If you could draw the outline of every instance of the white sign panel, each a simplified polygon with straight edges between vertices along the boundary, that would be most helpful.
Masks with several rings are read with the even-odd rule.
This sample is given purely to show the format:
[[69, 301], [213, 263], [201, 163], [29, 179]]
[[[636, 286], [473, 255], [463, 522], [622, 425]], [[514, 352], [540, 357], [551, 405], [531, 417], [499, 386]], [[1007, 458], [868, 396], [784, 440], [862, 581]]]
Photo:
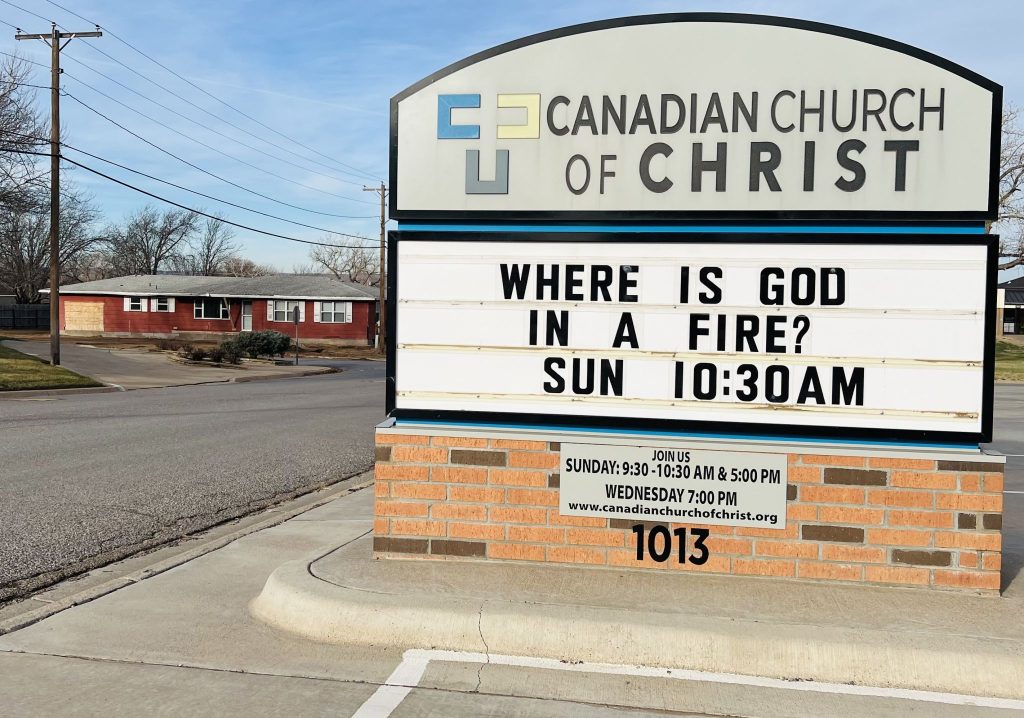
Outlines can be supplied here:
[[569, 444], [561, 445], [559, 514], [575, 516], [592, 516], [683, 524], [689, 523], [784, 529], [786, 518], [787, 454], [710, 451], [687, 448]]
[[400, 93], [392, 102], [392, 216], [399, 219], [465, 216], [579, 218], [628, 213], [629, 218], [678, 216], [791, 218], [795, 216], [994, 219], [1001, 86], [931, 53], [872, 35], [821, 24], [754, 16], [686, 14], [612, 20], [567, 28], [499, 46], [451, 66]]
[[568, 235], [544, 234], [535, 241], [441, 241], [442, 234], [397, 233], [397, 314], [393, 403], [398, 412], [484, 412], [554, 422], [589, 416], [609, 423], [634, 421], [690, 422], [707, 431], [746, 424], [801, 433], [893, 435], [976, 438], [989, 431], [985, 393], [987, 306], [991, 242], [967, 244], [956, 238], [889, 235], [877, 241], [832, 235], [769, 237], [671, 235], [671, 241], [597, 234], [617, 241], [576, 241]]

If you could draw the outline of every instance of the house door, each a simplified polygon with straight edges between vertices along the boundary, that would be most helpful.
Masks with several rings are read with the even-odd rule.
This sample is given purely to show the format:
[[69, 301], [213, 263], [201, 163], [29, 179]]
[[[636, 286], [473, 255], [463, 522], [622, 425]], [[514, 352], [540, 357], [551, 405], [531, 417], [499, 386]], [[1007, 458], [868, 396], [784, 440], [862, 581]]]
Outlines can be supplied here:
[[241, 311], [241, 331], [252, 331], [252, 301], [243, 301]]

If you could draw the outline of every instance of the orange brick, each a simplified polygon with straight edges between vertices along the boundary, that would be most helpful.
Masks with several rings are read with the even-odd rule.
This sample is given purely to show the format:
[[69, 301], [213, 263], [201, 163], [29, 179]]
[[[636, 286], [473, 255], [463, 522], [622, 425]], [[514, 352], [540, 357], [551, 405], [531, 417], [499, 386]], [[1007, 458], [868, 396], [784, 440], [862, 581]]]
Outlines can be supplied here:
[[607, 561], [608, 565], [628, 568], [665, 569], [669, 567], [669, 562], [657, 562], [652, 559], [646, 553], [643, 560], [637, 561], [635, 549], [626, 550], [610, 549], [607, 552]]
[[697, 565], [687, 561], [680, 564], [676, 558], [660, 565], [667, 566], [672, 569], [694, 572], [717, 573], [733, 573], [731, 561], [740, 559], [732, 559], [727, 556], [711, 556], [703, 565]]
[[554, 489], [507, 489], [507, 502], [511, 504], [522, 504], [536, 506], [559, 506], [559, 492]]
[[733, 563], [735, 573], [745, 575], [771, 576], [782, 577], [790, 577], [795, 576], [795, 561], [766, 560], [740, 559], [736, 558]]
[[625, 535], [623, 531], [611, 529], [597, 529], [571, 528], [567, 530], [566, 539], [568, 544], [622, 547], [625, 545]]
[[394, 446], [391, 452], [391, 461], [396, 462], [421, 463], [444, 463], [448, 461], [448, 449], [444, 448], [426, 448], [414, 446]]
[[489, 483], [496, 485], [542, 487], [547, 487], [547, 473], [540, 471], [509, 469], [490, 469], [489, 478]]
[[1000, 574], [996, 572], [961, 571], [935, 570], [935, 585], [965, 588], [988, 589], [998, 590], [1000, 586]]
[[548, 441], [524, 440], [516, 440], [496, 439], [492, 441], [492, 448], [501, 449], [514, 449], [536, 451], [545, 451], [548, 447]]
[[389, 434], [378, 432], [375, 435], [375, 443], [381, 445], [418, 445], [425, 446], [429, 444], [429, 436], [420, 435]]
[[504, 501], [504, 489], [488, 488], [475, 486], [453, 485], [448, 487], [449, 495], [450, 500], [464, 502], [501, 503]]
[[461, 538], [487, 540], [503, 540], [505, 537], [505, 526], [496, 524], [450, 522], [448, 525], [448, 536], [452, 538]]
[[431, 445], [439, 447], [474, 448], [486, 448], [488, 439], [480, 438], [442, 436], [434, 436], [431, 440]]
[[792, 558], [818, 558], [818, 544], [810, 542], [793, 542], [765, 541], [755, 542], [755, 553], [759, 556], [766, 556]]
[[866, 465], [866, 461], [865, 457], [845, 456], [817, 455], [802, 455], [802, 463], [810, 465], [823, 465], [847, 467], [862, 467]]
[[856, 565], [809, 561], [801, 560], [798, 564], [798, 576], [802, 578], [859, 581], [863, 579], [863, 566]]
[[985, 473], [983, 476], [983, 481], [984, 491], [987, 492], [1001, 493], [1004, 489], [1004, 475], [1001, 473]]
[[499, 559], [520, 560], [544, 561], [545, 557], [545, 547], [537, 545], [519, 544], [489, 543], [487, 550], [487, 554], [489, 558]]
[[956, 488], [957, 483], [955, 473], [922, 473], [903, 471], [892, 471], [890, 478], [890, 485], [896, 487], [907, 488], [951, 490]]
[[547, 512], [543, 508], [494, 506], [489, 509], [489, 519], [492, 521], [509, 523], [532, 524], [542, 525], [546, 523]]
[[389, 533], [389, 520], [386, 518], [374, 518], [374, 534], [379, 535], [385, 535]]
[[884, 518], [884, 511], [880, 509], [873, 509], [852, 507], [823, 506], [819, 508], [819, 520], [824, 522], [865, 525], [882, 525]]
[[401, 519], [393, 519], [391, 522], [391, 531], [392, 535], [425, 536], [434, 536], [439, 537], [444, 536], [446, 527], [445, 523], [441, 521], [425, 520]]
[[981, 492], [981, 474], [961, 474], [959, 478], [959, 486], [961, 491], [972, 492]]
[[548, 523], [555, 525], [596, 528], [601, 527], [607, 527], [609, 519], [600, 517], [590, 517], [564, 516], [559, 513], [557, 509], [548, 512]]
[[877, 583], [909, 584], [918, 585], [927, 585], [929, 581], [929, 570], [923, 568], [876, 566], [866, 566], [864, 576], [866, 581]]
[[789, 503], [786, 509], [786, 516], [788, 521], [815, 521], [818, 517], [818, 507], [812, 504], [794, 503]]
[[519, 526], [513, 525], [508, 527], [508, 540], [535, 543], [563, 543], [565, 539], [565, 528], [557, 528], [534, 526]]
[[481, 521], [486, 520], [486, 507], [482, 505], [472, 504], [441, 503], [432, 505], [430, 511], [431, 518], [444, 519], [451, 519], [475, 521]]
[[1001, 570], [1002, 565], [1001, 560], [1001, 554], [993, 552], [984, 552], [982, 555], [982, 567], [986, 570], [992, 570], [997, 571]]
[[933, 493], [929, 491], [919, 491], [884, 489], [867, 491], [867, 504], [910, 508], [933, 508]]
[[431, 481], [435, 482], [454, 483], [467, 483], [482, 484], [486, 483], [487, 477], [487, 469], [483, 468], [467, 467], [433, 467], [431, 470]]
[[555, 562], [566, 563], [591, 564], [604, 564], [606, 560], [606, 555], [603, 549], [575, 547], [551, 546], [547, 548], [547, 560]]
[[375, 504], [375, 514], [381, 516], [427, 517], [429, 505], [425, 503], [400, 501], [377, 500]]
[[907, 470], [911, 469], [934, 470], [936, 465], [934, 460], [902, 458], [889, 458], [878, 457], [869, 459], [868, 464], [869, 468], [874, 468], [903, 469]]
[[375, 482], [374, 487], [374, 493], [375, 497], [388, 497], [390, 494], [390, 482]]
[[958, 555], [959, 559], [957, 564], [962, 568], [978, 568], [978, 559], [979, 555], [977, 551], [961, 551]]
[[936, 499], [937, 508], [965, 511], [988, 512], [1001, 512], [1003, 507], [1002, 495], [997, 494], [952, 494], [937, 494]]
[[864, 489], [827, 486], [805, 486], [800, 489], [801, 500], [806, 502], [823, 503], [836, 503], [863, 504], [865, 499], [865, 493]]
[[911, 526], [941, 528], [952, 528], [954, 524], [954, 514], [950, 512], [895, 510], [889, 510], [888, 515], [888, 522], [890, 526]]
[[887, 559], [885, 549], [877, 547], [850, 546], [822, 543], [822, 559], [827, 561], [873, 563], [885, 563]]
[[518, 468], [553, 469], [559, 467], [560, 461], [558, 453], [549, 453], [510, 451], [508, 455], [508, 467]]
[[937, 532], [935, 536], [935, 546], [945, 548], [952, 548], [971, 549], [987, 551], [999, 551], [1001, 547], [1001, 533], [976, 533], [968, 531], [957, 531], [955, 532]]
[[391, 496], [397, 498], [436, 500], [445, 500], [448, 488], [443, 485], [420, 482], [395, 482], [391, 484]]
[[743, 539], [729, 538], [718, 536], [711, 536], [705, 542], [709, 552], [713, 555], [720, 554], [728, 554], [751, 555], [753, 543], [751, 540]]
[[883, 529], [867, 529], [867, 544], [874, 544], [896, 546], [908, 546], [917, 547], [930, 545], [934, 534], [930, 531]]
[[737, 527], [736, 532], [737, 536], [770, 538], [781, 539], [797, 538], [799, 532], [797, 523], [789, 521], [784, 529], [753, 528]]
[[429, 468], [424, 466], [405, 466], [383, 463], [377, 463], [375, 467], [375, 479], [380, 480], [426, 481], [429, 477]]
[[819, 467], [797, 466], [791, 466], [788, 470], [788, 481], [791, 483], [821, 483], [822, 479], [822, 471]]

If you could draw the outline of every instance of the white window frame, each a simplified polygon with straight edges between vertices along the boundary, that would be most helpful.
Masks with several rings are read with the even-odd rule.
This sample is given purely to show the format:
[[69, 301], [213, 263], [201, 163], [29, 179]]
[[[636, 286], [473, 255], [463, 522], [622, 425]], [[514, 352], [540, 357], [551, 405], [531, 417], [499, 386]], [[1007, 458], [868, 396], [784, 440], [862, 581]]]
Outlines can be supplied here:
[[157, 297], [152, 300], [152, 311], [157, 312], [167, 313], [171, 311], [171, 300], [167, 297]]
[[324, 301], [320, 303], [319, 318], [319, 322], [324, 323], [351, 323], [351, 303], [343, 301]]
[[273, 304], [273, 317], [272, 321], [284, 323], [294, 323], [294, 313], [295, 309], [299, 309], [300, 319], [300, 324], [303, 319], [304, 310], [303, 312], [304, 302], [296, 300], [272, 300]]
[[142, 297], [128, 297], [127, 311], [132, 312], [143, 312], [145, 299]]
[[224, 299], [220, 299], [220, 316], [214, 317], [205, 316], [205, 310], [206, 302], [213, 301], [214, 298], [197, 298], [194, 301], [194, 318], [206, 320], [226, 320], [230, 319], [230, 311], [228, 302]]

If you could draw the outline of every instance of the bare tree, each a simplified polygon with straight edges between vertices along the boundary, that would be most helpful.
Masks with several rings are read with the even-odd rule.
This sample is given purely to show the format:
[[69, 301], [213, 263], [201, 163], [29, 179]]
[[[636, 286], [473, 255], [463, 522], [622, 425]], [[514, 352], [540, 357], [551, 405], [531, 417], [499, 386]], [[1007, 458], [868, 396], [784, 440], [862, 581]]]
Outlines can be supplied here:
[[43, 188], [42, 179], [48, 171], [40, 157], [31, 152], [48, 153], [47, 138], [48, 130], [35, 105], [35, 88], [29, 87], [31, 76], [28, 62], [17, 56], [6, 55], [0, 58], [0, 206], [9, 209], [21, 207], [39, 200], [33, 189]]
[[380, 267], [378, 248], [372, 245], [360, 247], [326, 246], [316, 246], [310, 252], [310, 259], [319, 266], [339, 279], [369, 286], [375, 286], [379, 285]]
[[272, 275], [277, 273], [276, 268], [266, 265], [261, 265], [249, 259], [235, 255], [226, 259], [223, 266], [223, 273], [228, 276], [239, 277], [256, 277]]
[[[41, 300], [40, 290], [49, 285], [49, 210], [43, 201], [27, 200], [10, 206], [0, 205], [0, 283], [12, 288], [19, 302], [35, 303]], [[59, 238], [59, 261], [62, 267], [74, 266], [85, 255], [90, 253], [99, 241], [92, 228], [98, 214], [87, 196], [70, 188], [63, 188], [61, 194]]]
[[162, 211], [148, 206], [128, 217], [123, 226], [117, 225], [108, 228], [104, 237], [110, 264], [117, 276], [133, 274], [155, 274], [170, 265], [181, 248], [198, 229], [200, 216], [192, 212], [174, 209]]
[[1000, 233], [999, 262], [999, 269], [1009, 269], [1024, 264], [1024, 191], [1024, 129], [1020, 126], [1021, 112], [1019, 107], [1008, 106], [1003, 110], [1002, 123], [1002, 138], [1000, 159], [998, 219], [993, 223], [989, 223], [987, 228], [990, 232], [994, 229]]
[[186, 250], [175, 255], [172, 259], [172, 264], [177, 271], [187, 274], [211, 276], [223, 274], [227, 260], [236, 256], [239, 247], [233, 242], [234, 232], [232, 228], [219, 219], [206, 218], [202, 225], [202, 231], [190, 238]]

